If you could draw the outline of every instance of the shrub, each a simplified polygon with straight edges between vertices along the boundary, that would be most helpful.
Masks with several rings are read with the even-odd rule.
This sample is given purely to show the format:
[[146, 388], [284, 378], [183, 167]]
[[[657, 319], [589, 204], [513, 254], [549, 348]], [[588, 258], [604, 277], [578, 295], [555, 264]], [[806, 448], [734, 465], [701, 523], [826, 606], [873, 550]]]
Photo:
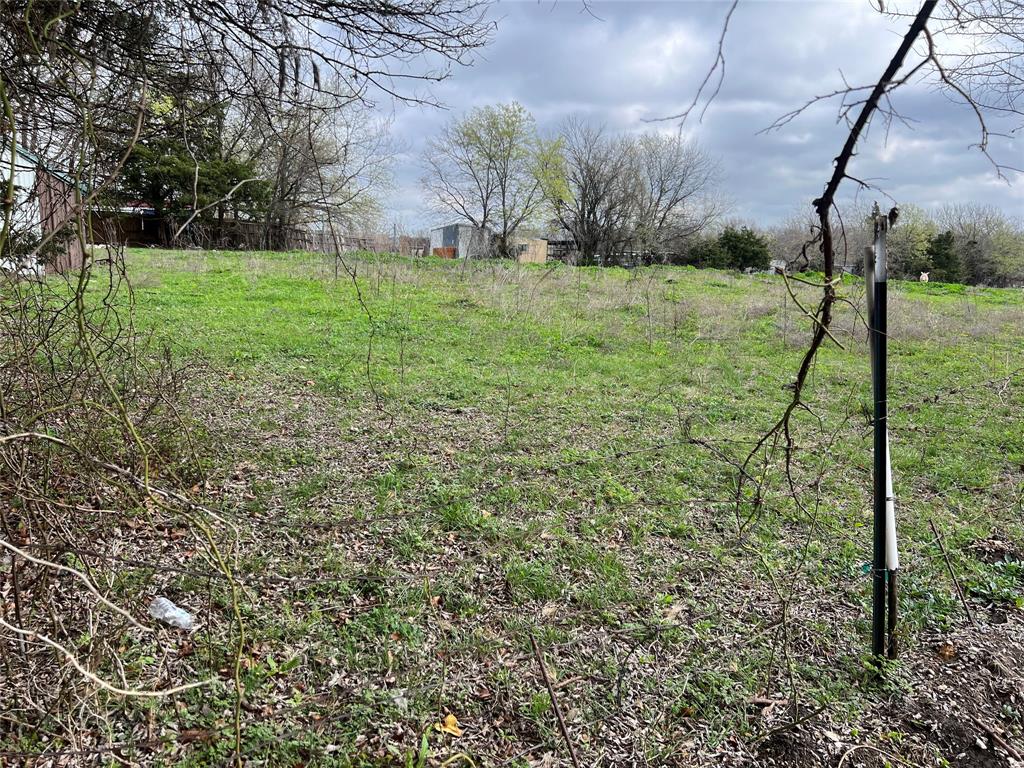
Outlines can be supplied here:
[[746, 226], [738, 230], [733, 227], [728, 227], [719, 235], [717, 243], [718, 248], [724, 255], [727, 267], [740, 270], [751, 269], [763, 270], [768, 268], [771, 257], [771, 253], [767, 239]]

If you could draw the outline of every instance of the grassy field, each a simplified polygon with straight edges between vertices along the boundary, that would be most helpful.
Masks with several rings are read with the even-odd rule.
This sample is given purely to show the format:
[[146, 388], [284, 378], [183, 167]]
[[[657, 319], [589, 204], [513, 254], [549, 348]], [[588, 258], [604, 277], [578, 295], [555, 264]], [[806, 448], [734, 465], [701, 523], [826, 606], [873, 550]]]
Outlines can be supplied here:
[[[784, 481], [781, 449], [750, 464], [765, 486], [763, 506], [736, 497], [736, 466], [782, 411], [811, 326], [778, 277], [666, 268], [629, 271], [353, 256], [337, 278], [331, 258], [300, 254], [134, 251], [127, 256], [140, 325], [197, 367], [189, 385], [190, 416], [207, 475], [199, 491], [239, 527], [236, 571], [245, 625], [243, 751], [250, 765], [569, 766], [566, 744], [529, 638], [536, 638], [581, 765], [1002, 765], [975, 713], [1012, 743], [1021, 736], [1024, 506], [1024, 293], [933, 284], [895, 284], [891, 290], [891, 423], [901, 539], [901, 657], [879, 681], [868, 663], [871, 456], [869, 371], [857, 281], [845, 282], [835, 338], [821, 353], [796, 422], [793, 488]], [[232, 754], [231, 689], [226, 686], [151, 705], [131, 705], [125, 716], [164, 740], [148, 759], [182, 765], [220, 764]], [[199, 630], [191, 641], [166, 632], [163, 664], [183, 678], [225, 671], [233, 634]], [[227, 609], [226, 586], [202, 582], [188, 560], [159, 578], [163, 593], [206, 616], [211, 628]], [[928, 522], [938, 527], [980, 626], [970, 627]], [[796, 284], [801, 304], [813, 308], [817, 289]]]

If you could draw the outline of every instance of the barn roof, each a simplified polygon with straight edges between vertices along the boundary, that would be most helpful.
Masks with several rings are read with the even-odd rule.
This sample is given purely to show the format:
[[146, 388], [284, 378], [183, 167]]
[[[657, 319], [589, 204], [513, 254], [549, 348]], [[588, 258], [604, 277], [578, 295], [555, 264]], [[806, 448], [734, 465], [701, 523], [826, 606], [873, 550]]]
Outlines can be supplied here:
[[[82, 191], [86, 191], [86, 185], [82, 182], [77, 182], [73, 175], [52, 166], [49, 162], [39, 155], [26, 149], [19, 145], [15, 145], [15, 151], [26, 163], [27, 167], [43, 171], [68, 185], [73, 187], [77, 185]], [[3, 159], [0, 159], [0, 170], [9, 166], [9, 147], [3, 146]]]

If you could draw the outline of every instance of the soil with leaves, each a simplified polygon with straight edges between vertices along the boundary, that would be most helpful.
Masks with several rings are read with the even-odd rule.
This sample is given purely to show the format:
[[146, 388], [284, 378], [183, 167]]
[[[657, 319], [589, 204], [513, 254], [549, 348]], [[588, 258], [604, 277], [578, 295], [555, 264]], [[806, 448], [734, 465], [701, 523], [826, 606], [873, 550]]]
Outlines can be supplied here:
[[[190, 492], [230, 524], [228, 559], [238, 592], [241, 638], [228, 582], [200, 548], [176, 530], [126, 530], [102, 552], [75, 555], [77, 564], [116, 573], [105, 589], [149, 624], [144, 607], [158, 594], [195, 614], [199, 626], [190, 633], [164, 626], [151, 638], [125, 632], [122, 676], [157, 689], [212, 677], [204, 687], [161, 699], [127, 700], [93, 690], [78, 743], [49, 737], [47, 728], [3, 727], [0, 760], [10, 765], [487, 766], [786, 766], [1024, 766], [1024, 293], [930, 283], [891, 286], [891, 430], [901, 549], [899, 659], [878, 669], [868, 653], [871, 532], [870, 384], [859, 283], [847, 280], [832, 343], [821, 353], [796, 420], [790, 472], [782, 445], [770, 445], [747, 466], [758, 483], [736, 497], [737, 466], [780, 414], [811, 329], [801, 307], [814, 305], [817, 288], [771, 276], [660, 268], [627, 271], [351, 255], [344, 262], [306, 254], [137, 251], [128, 256], [139, 322], [196, 365], [184, 411], [203, 477]], [[54, 674], [73, 675], [55, 655]]]

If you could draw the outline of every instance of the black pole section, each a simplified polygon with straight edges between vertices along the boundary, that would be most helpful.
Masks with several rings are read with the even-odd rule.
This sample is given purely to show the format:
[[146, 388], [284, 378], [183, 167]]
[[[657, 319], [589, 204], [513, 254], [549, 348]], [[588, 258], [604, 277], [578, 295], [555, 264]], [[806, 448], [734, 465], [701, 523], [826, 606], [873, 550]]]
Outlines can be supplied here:
[[887, 650], [887, 655], [889, 659], [897, 659], [897, 644], [895, 635], [897, 623], [897, 570], [889, 570], [887, 576], [888, 593], [887, 596], [888, 603]]
[[873, 333], [874, 345], [873, 368], [874, 425], [874, 503], [873, 530], [874, 536], [872, 582], [872, 653], [879, 658], [885, 654], [885, 633], [887, 595], [886, 580], [886, 473], [887, 381], [886, 377], [887, 353], [886, 337], [887, 331], [887, 271], [884, 234], [887, 221], [876, 215], [875, 224], [875, 278], [873, 302]]

